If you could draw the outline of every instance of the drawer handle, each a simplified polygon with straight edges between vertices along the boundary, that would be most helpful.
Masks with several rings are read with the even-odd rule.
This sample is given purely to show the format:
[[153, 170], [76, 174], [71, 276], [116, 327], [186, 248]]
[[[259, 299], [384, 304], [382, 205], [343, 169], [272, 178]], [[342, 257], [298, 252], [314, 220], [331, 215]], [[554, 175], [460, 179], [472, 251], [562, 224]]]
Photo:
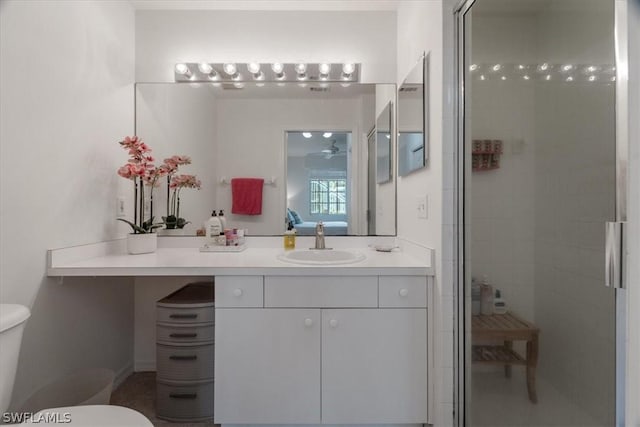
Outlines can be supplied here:
[[309, 328], [310, 327], [313, 325], [313, 320], [310, 318], [306, 318], [304, 321], [304, 323], [305, 327]]
[[183, 355], [172, 355], [168, 358], [171, 360], [185, 361], [196, 360], [197, 360], [197, 355], [187, 355], [181, 356]]
[[233, 295], [236, 297], [238, 297], [242, 296], [243, 292], [242, 289], [236, 289], [233, 291]]
[[171, 314], [169, 317], [173, 319], [194, 319], [198, 317], [198, 314], [194, 314]]
[[408, 289], [404, 289], [404, 288], [399, 290], [399, 296], [403, 297], [407, 297], [409, 293]]
[[172, 338], [193, 338], [197, 337], [197, 333], [171, 333], [170, 336]]
[[170, 393], [169, 396], [170, 398], [181, 399], [196, 399], [197, 397], [197, 393]]
[[329, 322], [330, 327], [335, 328], [338, 326], [338, 320], [335, 319], [331, 319]]

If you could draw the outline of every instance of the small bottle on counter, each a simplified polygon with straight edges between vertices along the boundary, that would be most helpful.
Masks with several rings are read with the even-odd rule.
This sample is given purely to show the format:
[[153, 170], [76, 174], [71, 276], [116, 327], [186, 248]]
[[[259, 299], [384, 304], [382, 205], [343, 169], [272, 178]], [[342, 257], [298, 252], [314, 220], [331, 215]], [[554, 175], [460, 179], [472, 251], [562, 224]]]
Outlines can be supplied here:
[[221, 223], [222, 230], [226, 229], [227, 227], [227, 221], [225, 216], [224, 215], [224, 211], [221, 209], [220, 209], [218, 214], [218, 218]]
[[284, 249], [287, 250], [291, 250], [295, 249], [296, 232], [290, 224], [288, 228], [288, 229], [284, 234]]
[[216, 245], [221, 246], [226, 246], [226, 238], [224, 232], [220, 232], [216, 239]]
[[211, 216], [205, 223], [206, 235], [208, 243], [216, 245], [216, 240], [222, 230], [221, 224], [219, 219], [216, 214], [214, 209]]

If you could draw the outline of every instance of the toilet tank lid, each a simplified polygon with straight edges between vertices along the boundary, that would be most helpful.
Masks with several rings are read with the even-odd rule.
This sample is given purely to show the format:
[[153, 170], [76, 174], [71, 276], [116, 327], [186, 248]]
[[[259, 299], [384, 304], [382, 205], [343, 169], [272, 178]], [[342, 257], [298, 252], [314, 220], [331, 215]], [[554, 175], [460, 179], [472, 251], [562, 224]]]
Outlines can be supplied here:
[[26, 307], [22, 305], [16, 304], [6, 304], [2, 303], [4, 304], [0, 304], [0, 333], [5, 331], [26, 321], [30, 316], [30, 310]]

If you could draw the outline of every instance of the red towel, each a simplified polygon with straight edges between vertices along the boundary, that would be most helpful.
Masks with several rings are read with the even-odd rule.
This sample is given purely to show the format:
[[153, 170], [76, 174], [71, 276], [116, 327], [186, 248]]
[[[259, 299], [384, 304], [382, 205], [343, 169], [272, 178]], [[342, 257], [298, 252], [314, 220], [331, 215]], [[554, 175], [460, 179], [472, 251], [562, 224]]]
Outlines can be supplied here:
[[264, 179], [260, 178], [234, 178], [231, 180], [232, 196], [232, 214], [251, 215], [260, 215], [262, 212], [262, 194], [264, 183]]

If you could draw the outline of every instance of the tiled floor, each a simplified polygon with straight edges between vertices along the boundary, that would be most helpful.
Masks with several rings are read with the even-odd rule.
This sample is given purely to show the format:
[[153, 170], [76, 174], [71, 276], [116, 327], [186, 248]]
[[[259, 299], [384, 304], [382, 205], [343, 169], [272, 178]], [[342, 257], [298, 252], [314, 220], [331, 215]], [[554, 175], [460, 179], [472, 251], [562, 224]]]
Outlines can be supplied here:
[[155, 404], [156, 376], [155, 372], [142, 372], [140, 373], [135, 373], [128, 377], [117, 389], [113, 391], [111, 398], [111, 404], [128, 407], [142, 413], [152, 422], [154, 426], [177, 427], [220, 427], [212, 422], [198, 423], [172, 423], [162, 420], [156, 418]]
[[572, 403], [547, 382], [538, 377], [537, 386], [538, 404], [532, 404], [528, 398], [524, 370], [514, 367], [512, 377], [507, 379], [501, 370], [474, 370], [472, 378], [471, 426], [485, 426], [562, 427], [577, 426], [582, 427], [602, 425]]

